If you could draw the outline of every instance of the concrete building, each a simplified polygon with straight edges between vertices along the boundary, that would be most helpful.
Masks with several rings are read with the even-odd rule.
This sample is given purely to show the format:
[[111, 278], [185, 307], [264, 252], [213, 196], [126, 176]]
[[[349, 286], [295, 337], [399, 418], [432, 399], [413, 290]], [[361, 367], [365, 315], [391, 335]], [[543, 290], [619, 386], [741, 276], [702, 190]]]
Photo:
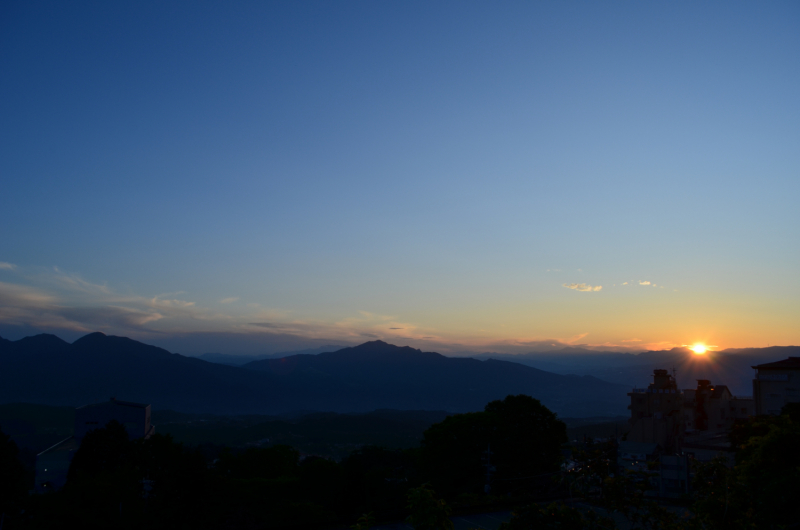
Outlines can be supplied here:
[[631, 411], [631, 429], [627, 437], [628, 441], [644, 443], [655, 443], [662, 449], [673, 449], [677, 444], [678, 438], [683, 432], [683, 419], [681, 412], [683, 405], [683, 400], [674, 379], [667, 370], [657, 369], [654, 373], [654, 381], [645, 389], [635, 389], [627, 395], [631, 398], [631, 403], [628, 407]]
[[782, 407], [789, 403], [800, 403], [800, 357], [790, 357], [785, 360], [753, 366], [757, 372], [753, 384], [753, 391], [755, 402], [755, 412], [759, 415], [780, 415]]
[[669, 452], [676, 451], [689, 439], [696, 435], [727, 432], [736, 420], [754, 415], [755, 409], [753, 399], [749, 397], [734, 397], [726, 385], [712, 385], [709, 380], [699, 380], [696, 389], [679, 390], [674, 379], [665, 369], [654, 370], [654, 381], [645, 389], [635, 389], [627, 395], [631, 398], [630, 415], [631, 428], [627, 438], [631, 442], [655, 443], [664, 451]]
[[754, 400], [750, 397], [734, 397], [726, 385], [712, 385], [709, 380], [698, 380], [697, 389], [688, 389], [683, 391], [684, 400], [682, 413], [685, 421], [685, 433], [690, 434], [698, 432], [715, 432], [728, 431], [737, 419], [745, 419], [755, 414]]
[[690, 485], [689, 461], [688, 456], [684, 455], [661, 455], [659, 458], [659, 496], [664, 497], [679, 497], [689, 493]]
[[59, 489], [65, 484], [70, 464], [82, 441], [86, 434], [94, 429], [101, 428], [114, 419], [123, 425], [131, 439], [149, 438], [155, 431], [155, 426], [150, 423], [151, 405], [117, 400], [113, 397], [110, 401], [76, 408], [73, 435], [38, 454], [36, 460], [36, 469], [35, 488], [39, 493]]

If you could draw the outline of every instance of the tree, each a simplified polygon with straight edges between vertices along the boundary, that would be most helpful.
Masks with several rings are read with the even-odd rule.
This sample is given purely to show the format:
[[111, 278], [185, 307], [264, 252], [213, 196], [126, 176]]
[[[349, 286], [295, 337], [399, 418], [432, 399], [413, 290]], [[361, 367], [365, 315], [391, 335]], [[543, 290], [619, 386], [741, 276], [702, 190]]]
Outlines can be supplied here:
[[430, 481], [439, 489], [449, 495], [460, 493], [475, 493], [483, 491], [487, 480], [488, 456], [491, 460], [492, 490], [501, 492], [522, 487], [544, 474], [557, 472], [562, 461], [561, 446], [567, 442], [566, 427], [553, 413], [533, 397], [522, 395], [509, 396], [502, 400], [493, 401], [486, 405], [484, 412], [461, 414], [448, 417], [442, 422], [431, 426], [424, 434], [422, 444], [422, 466]]
[[22, 501], [26, 495], [25, 472], [24, 466], [18, 457], [19, 453], [18, 448], [14, 441], [0, 429], [0, 517], [11, 517], [19, 512]]
[[510, 396], [502, 400], [493, 401], [486, 405], [485, 412], [496, 417], [498, 428], [492, 437], [492, 445], [498, 480], [508, 480], [558, 471], [563, 458], [561, 448], [568, 440], [565, 424], [557, 419], [556, 415], [534, 398], [524, 395]]
[[406, 521], [416, 530], [453, 530], [454, 526], [452, 522], [449, 518], [451, 511], [444, 500], [435, 498], [435, 493], [429, 484], [425, 484], [419, 487], [410, 489], [407, 495], [408, 503], [407, 508], [411, 512]]

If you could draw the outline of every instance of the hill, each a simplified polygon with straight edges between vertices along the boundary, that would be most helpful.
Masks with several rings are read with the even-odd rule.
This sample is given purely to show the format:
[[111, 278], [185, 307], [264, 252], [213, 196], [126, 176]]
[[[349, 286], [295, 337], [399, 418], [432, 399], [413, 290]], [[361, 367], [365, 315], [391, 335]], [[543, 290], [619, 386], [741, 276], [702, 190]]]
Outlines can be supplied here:
[[222, 365], [176, 354], [126, 338], [91, 333], [70, 344], [52, 335], [40, 335], [15, 341], [0, 340], [0, 403], [23, 402], [65, 406], [75, 406], [116, 398], [151, 403], [155, 409], [170, 409], [184, 412], [226, 414], [277, 414], [296, 411], [364, 412], [378, 409], [470, 411], [481, 410], [488, 401], [519, 393], [531, 395], [559, 414], [573, 417], [606, 416], [626, 413], [628, 387], [605, 382], [596, 378], [558, 375], [507, 361], [448, 358], [436, 353], [398, 347], [378, 341], [319, 355], [295, 355], [275, 360], [255, 361], [242, 368]]
[[592, 375], [600, 379], [633, 387], [643, 387], [652, 382], [653, 369], [660, 368], [674, 370], [680, 388], [695, 388], [697, 379], [709, 379], [715, 384], [726, 384], [735, 395], [751, 395], [753, 372], [751, 366], [784, 359], [790, 356], [800, 356], [800, 346], [774, 346], [765, 348], [728, 349], [719, 351], [710, 351], [703, 355], [698, 355], [686, 348], [676, 348], [658, 351], [648, 351], [637, 354], [624, 353], [580, 351], [575, 350], [540, 353], [534, 352], [527, 354], [504, 354], [488, 353], [477, 355], [477, 359], [500, 359], [519, 363], [560, 374]]
[[624, 412], [628, 402], [627, 387], [608, 383], [593, 377], [563, 376], [510, 362], [491, 359], [484, 361], [465, 358], [450, 358], [437, 353], [396, 346], [380, 341], [371, 341], [358, 346], [318, 355], [296, 355], [281, 359], [254, 361], [243, 367], [286, 379], [315, 381], [308, 391], [345, 409], [358, 410], [364, 398], [378, 399], [380, 403], [376, 408], [413, 409], [436, 409], [454, 411], [481, 410], [487, 402], [511, 394], [525, 394], [535, 396], [556, 412], [573, 416], [604, 415], [599, 410]]

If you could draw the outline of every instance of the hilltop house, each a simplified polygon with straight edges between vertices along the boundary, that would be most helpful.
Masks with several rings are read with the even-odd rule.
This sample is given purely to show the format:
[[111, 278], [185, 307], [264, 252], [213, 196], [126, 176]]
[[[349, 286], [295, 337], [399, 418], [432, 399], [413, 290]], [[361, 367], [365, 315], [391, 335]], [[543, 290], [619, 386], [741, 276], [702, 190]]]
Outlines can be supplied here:
[[123, 425], [131, 439], [148, 438], [155, 432], [155, 426], [150, 423], [151, 405], [118, 400], [112, 398], [108, 402], [86, 405], [76, 409], [73, 435], [38, 454], [36, 460], [36, 468], [35, 489], [39, 492], [59, 489], [65, 484], [70, 464], [85, 435], [92, 430], [103, 427], [112, 420], [116, 420]]

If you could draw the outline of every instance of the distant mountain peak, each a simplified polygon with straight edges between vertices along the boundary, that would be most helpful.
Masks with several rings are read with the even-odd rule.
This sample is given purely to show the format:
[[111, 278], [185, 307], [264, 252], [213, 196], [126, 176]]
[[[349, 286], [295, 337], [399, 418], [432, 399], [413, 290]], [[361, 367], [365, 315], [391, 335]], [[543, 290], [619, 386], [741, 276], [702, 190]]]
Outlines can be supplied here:
[[73, 342], [73, 345], [76, 345], [80, 343], [87, 343], [96, 341], [108, 337], [104, 333], [97, 331], [99, 332], [94, 332], [87, 334]]

